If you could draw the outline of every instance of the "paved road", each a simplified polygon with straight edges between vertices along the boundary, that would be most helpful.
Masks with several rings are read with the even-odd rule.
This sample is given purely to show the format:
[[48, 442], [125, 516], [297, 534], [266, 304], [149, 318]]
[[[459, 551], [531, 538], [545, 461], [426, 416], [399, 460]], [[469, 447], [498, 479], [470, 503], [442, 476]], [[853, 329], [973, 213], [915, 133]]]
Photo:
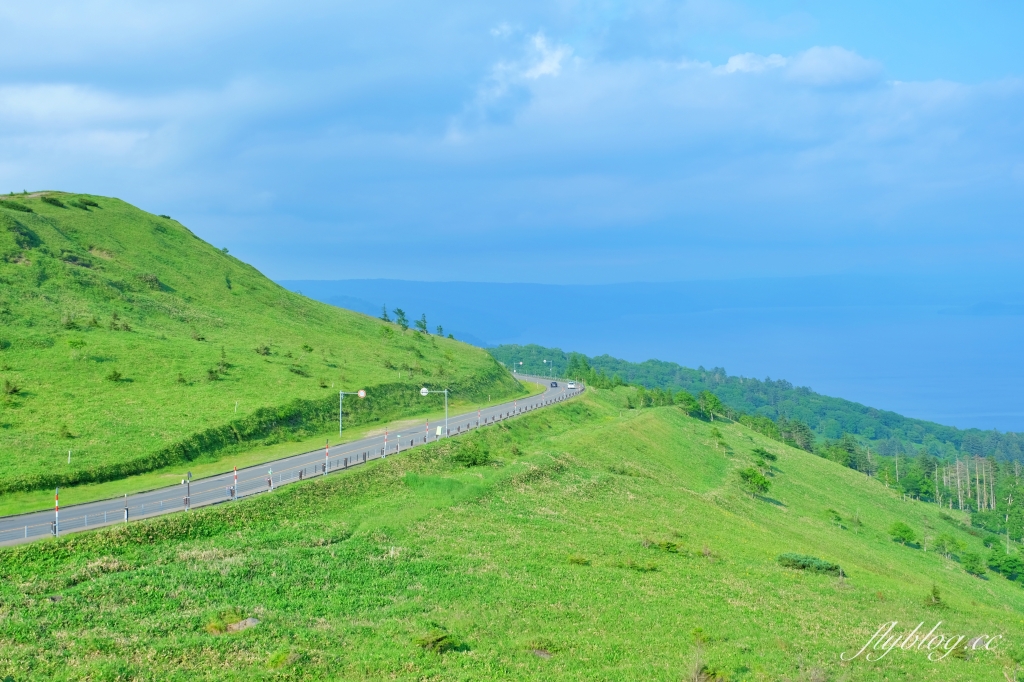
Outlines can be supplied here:
[[[389, 456], [443, 437], [444, 419], [421, 426], [370, 437], [325, 449], [300, 454], [229, 473], [191, 481], [190, 486], [176, 485], [127, 496], [61, 508], [58, 515], [50, 510], [0, 518], [0, 545], [18, 544], [53, 535], [55, 530], [59, 535], [183, 510], [187, 505], [192, 508], [225, 502], [263, 492], [307, 478], [335, 473], [381, 457]], [[551, 387], [552, 379], [517, 374], [518, 379], [543, 384], [546, 389], [542, 394], [450, 417], [447, 431], [453, 437], [532, 410], [563, 401], [581, 392], [583, 387], [569, 389], [567, 383], [560, 380]]]

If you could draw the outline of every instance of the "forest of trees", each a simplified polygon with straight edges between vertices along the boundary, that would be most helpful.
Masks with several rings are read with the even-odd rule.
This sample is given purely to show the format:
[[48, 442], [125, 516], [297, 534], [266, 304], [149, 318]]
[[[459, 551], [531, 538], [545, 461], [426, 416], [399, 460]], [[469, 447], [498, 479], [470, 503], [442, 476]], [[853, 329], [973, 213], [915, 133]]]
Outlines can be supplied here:
[[684, 390], [695, 396], [706, 390], [717, 396], [725, 406], [739, 414], [764, 417], [779, 424], [786, 420], [799, 422], [809, 427], [818, 443], [842, 441], [845, 435], [851, 435], [861, 444], [884, 456], [915, 456], [923, 447], [930, 456], [947, 460], [969, 455], [1024, 461], [1024, 437], [1020, 434], [972, 429], [963, 430], [868, 407], [851, 401], [821, 395], [805, 387], [796, 387], [784, 380], [761, 380], [727, 375], [725, 369], [690, 369], [674, 363], [655, 360], [634, 363], [604, 355], [593, 358], [535, 345], [505, 345], [489, 349], [493, 356], [511, 368], [513, 362], [524, 362], [519, 371], [545, 375], [552, 371], [559, 376], [579, 376], [583, 362], [594, 373], [592, 382], [632, 384], [673, 393]]

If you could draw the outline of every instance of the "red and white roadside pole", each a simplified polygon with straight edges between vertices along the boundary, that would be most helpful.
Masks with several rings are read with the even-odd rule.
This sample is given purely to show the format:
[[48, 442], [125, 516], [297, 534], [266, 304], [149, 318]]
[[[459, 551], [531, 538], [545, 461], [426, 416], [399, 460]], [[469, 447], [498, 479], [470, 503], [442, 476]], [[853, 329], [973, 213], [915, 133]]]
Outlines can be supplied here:
[[426, 420], [425, 431], [425, 436], [424, 443], [427, 443], [429, 438], [429, 420]]
[[482, 410], [478, 409], [478, 414], [476, 426], [479, 428], [480, 424], [481, 415], [481, 411]]
[[234, 466], [234, 479], [233, 484], [232, 495], [233, 499], [238, 500], [238, 491], [237, 466]]
[[388, 432], [387, 427], [385, 431], [384, 440], [383, 457], [387, 458], [386, 457], [387, 451], [387, 444]]
[[323, 471], [324, 475], [326, 475], [329, 462], [329, 439], [325, 446], [325, 461], [323, 467]]
[[55, 490], [55, 511], [54, 534], [55, 536], [59, 535], [59, 486]]

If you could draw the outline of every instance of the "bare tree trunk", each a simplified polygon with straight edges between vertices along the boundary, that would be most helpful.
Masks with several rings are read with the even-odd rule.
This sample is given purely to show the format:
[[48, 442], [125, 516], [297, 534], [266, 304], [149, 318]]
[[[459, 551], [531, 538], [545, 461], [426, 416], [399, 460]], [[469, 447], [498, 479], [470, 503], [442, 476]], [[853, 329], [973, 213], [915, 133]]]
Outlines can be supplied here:
[[959, 510], [963, 512], [963, 492], [961, 484], [961, 463], [958, 457], [956, 460], [956, 477], [958, 498]]
[[996, 463], [992, 460], [989, 465], [990, 471], [990, 493], [991, 509], [996, 510], [997, 506], [997, 502], [995, 494], [994, 487], [996, 476]]
[[979, 511], [982, 507], [982, 500], [980, 478], [979, 465], [977, 456], [975, 456], [975, 487], [977, 496], [976, 499], [976, 506]]

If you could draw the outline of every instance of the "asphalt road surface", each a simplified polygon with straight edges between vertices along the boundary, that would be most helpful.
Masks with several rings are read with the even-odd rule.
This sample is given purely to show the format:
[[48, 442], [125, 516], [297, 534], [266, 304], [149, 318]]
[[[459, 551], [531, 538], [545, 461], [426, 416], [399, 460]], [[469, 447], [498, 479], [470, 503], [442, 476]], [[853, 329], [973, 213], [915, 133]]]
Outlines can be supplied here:
[[[66, 507], [0, 518], [0, 545], [18, 544], [53, 535], [58, 535], [225, 502], [268, 491], [303, 479], [332, 474], [445, 437], [443, 418], [417, 427], [412, 427], [297, 455], [210, 477], [192, 480], [188, 485], [175, 485], [127, 496]], [[559, 380], [551, 387], [552, 379], [519, 374], [516, 378], [544, 385], [546, 390], [541, 394], [454, 416], [448, 417], [448, 434], [452, 437], [537, 409], [563, 401], [581, 392], [582, 385], [570, 390], [566, 381]]]

